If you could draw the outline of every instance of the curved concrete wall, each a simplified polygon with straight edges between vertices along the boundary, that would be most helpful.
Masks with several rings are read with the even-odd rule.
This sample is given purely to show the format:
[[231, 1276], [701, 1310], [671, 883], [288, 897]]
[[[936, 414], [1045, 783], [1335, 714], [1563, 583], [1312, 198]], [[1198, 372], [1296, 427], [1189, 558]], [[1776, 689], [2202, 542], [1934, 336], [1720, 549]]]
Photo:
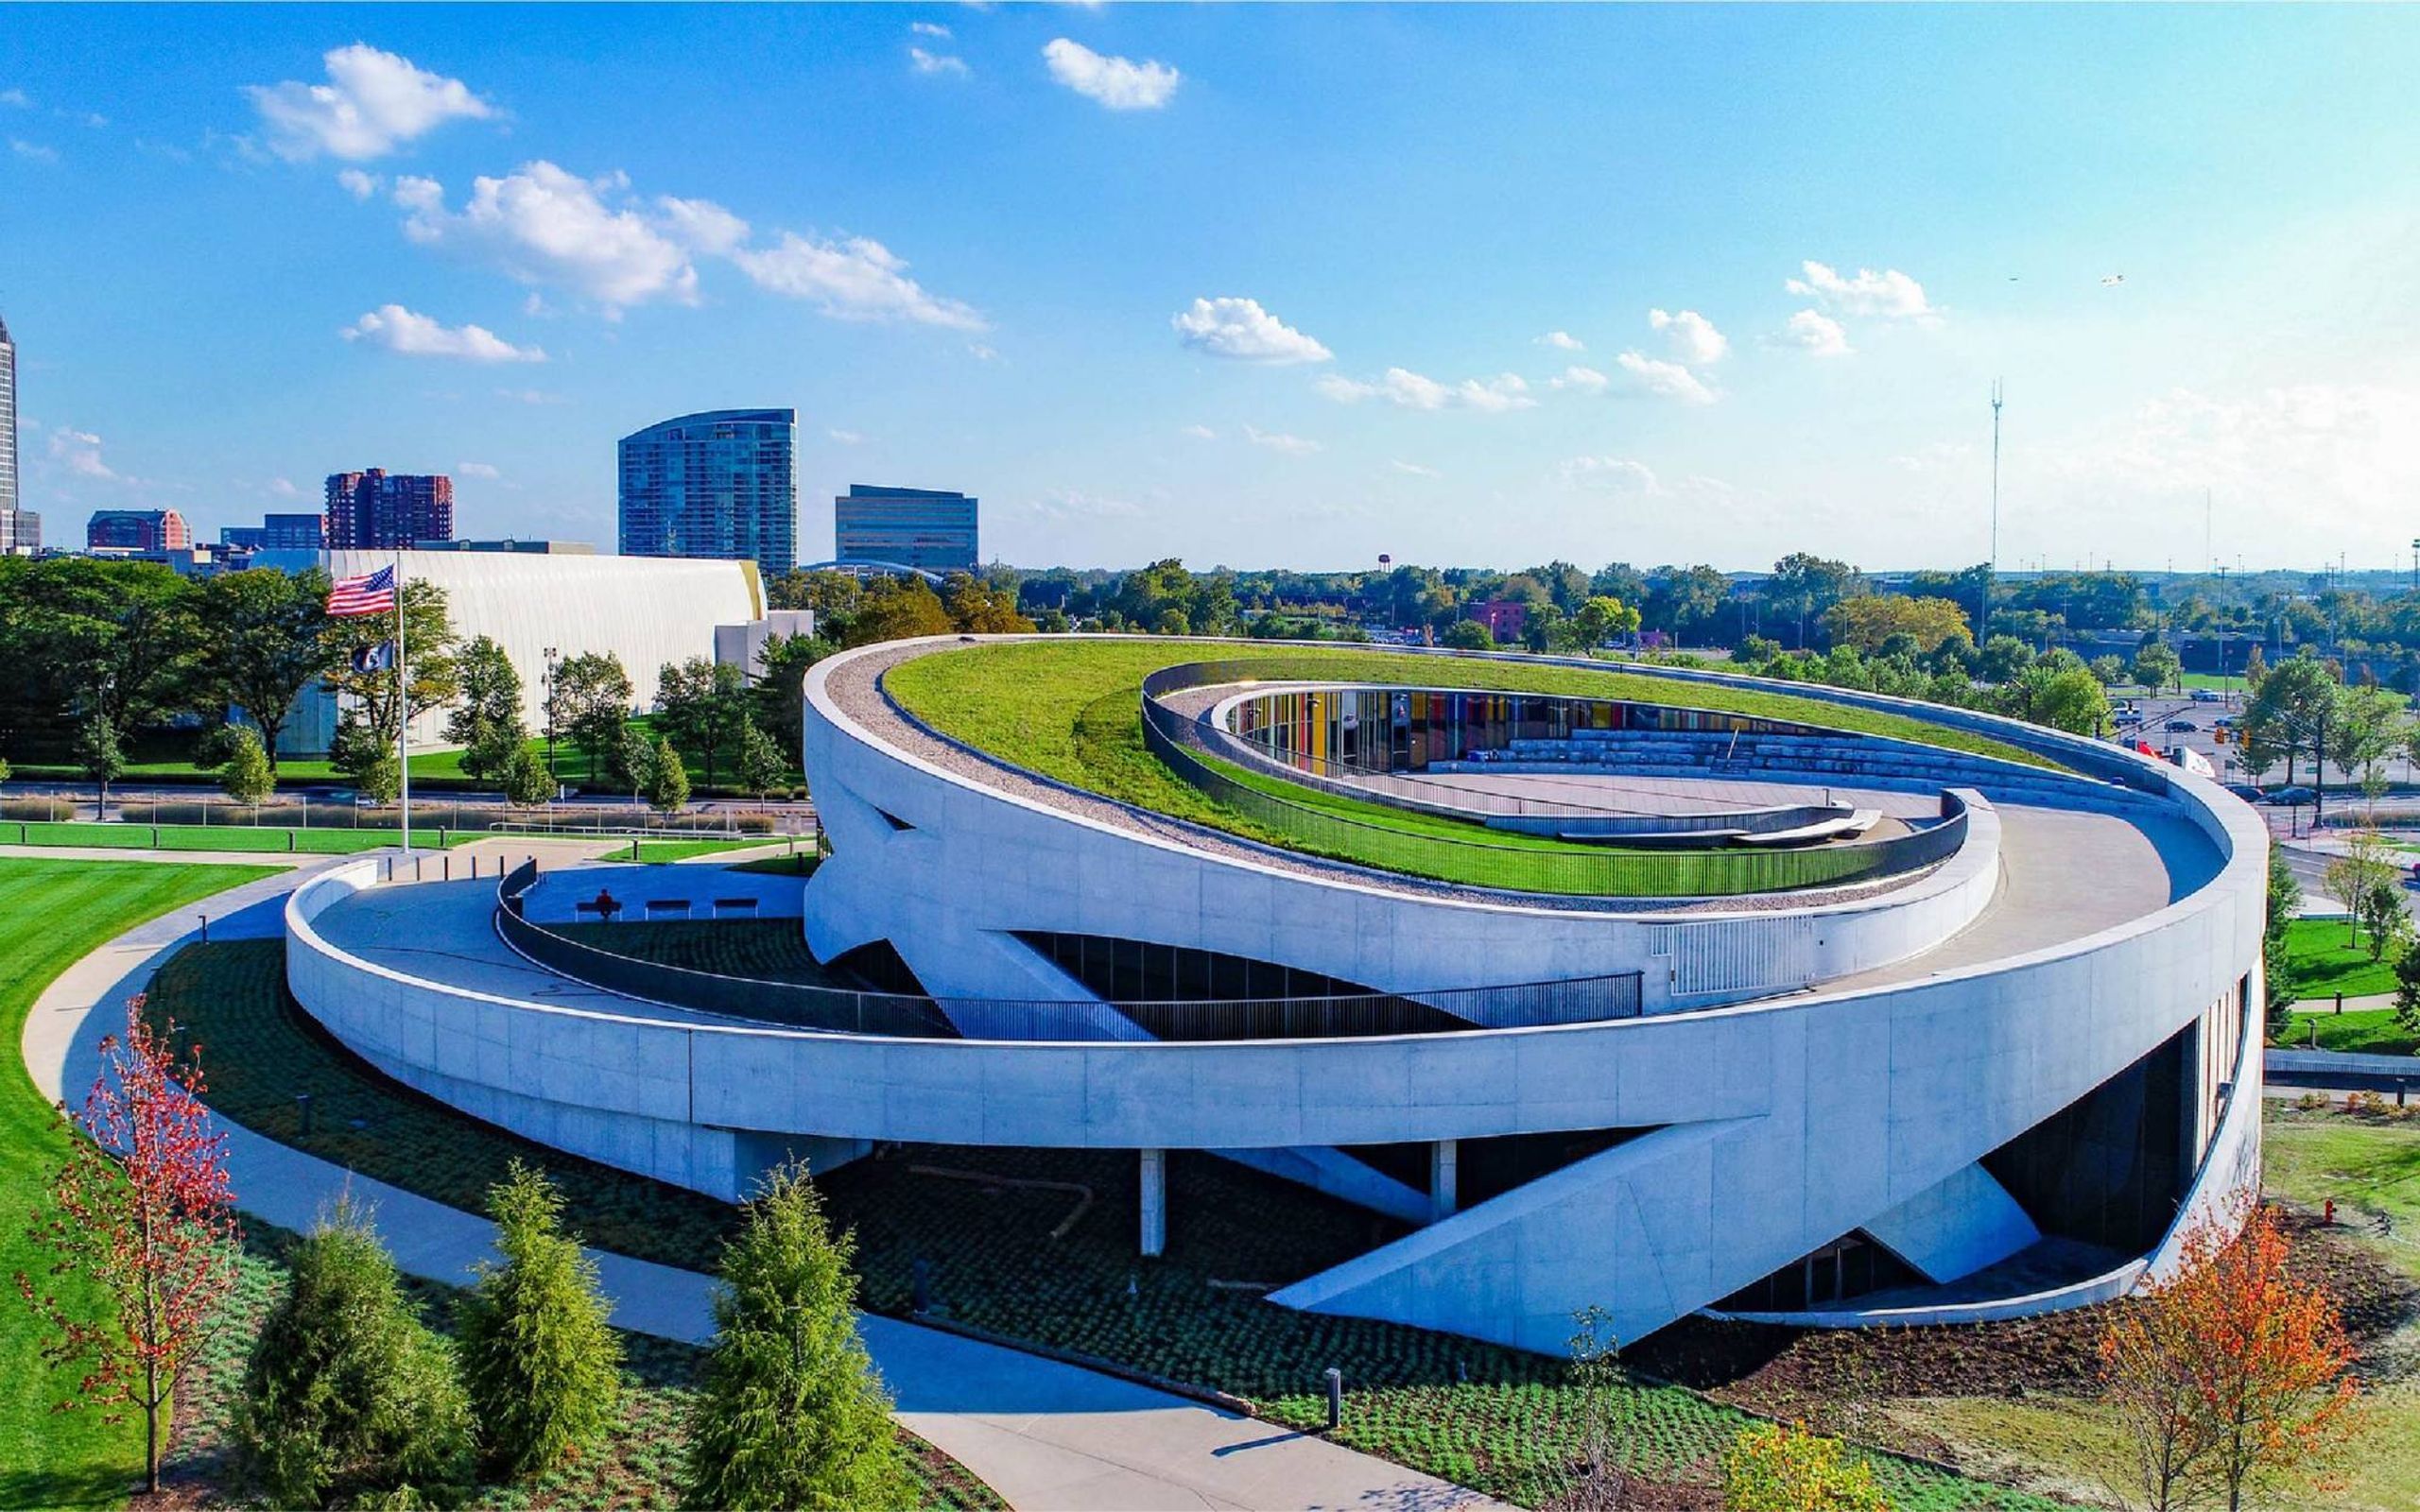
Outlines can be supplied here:
[[[1363, 1040], [1047, 1043], [860, 1039], [579, 1009], [415, 980], [335, 949], [310, 922], [375, 877], [369, 862], [315, 879], [288, 903], [288, 982], [308, 1012], [382, 1069], [469, 1111], [618, 1165], [729, 1195], [753, 1150], [791, 1136], [1012, 1145], [1270, 1150], [1599, 1128], [1654, 1130], [1280, 1293], [1292, 1305], [1386, 1317], [1547, 1350], [1561, 1349], [1575, 1308], [1606, 1305], [1622, 1338], [1637, 1338], [1844, 1233], [1909, 1207], [2207, 1014], [2234, 1013], [2256, 1024], [2267, 837], [2252, 812], [2204, 781], [2176, 777], [2176, 803], [2223, 857], [2215, 878], [2162, 909], [2080, 940], [1884, 987], [1823, 990], [1616, 1022]], [[808, 927], [819, 950], [888, 933], [914, 966], [945, 977], [954, 950], [999, 964], [1033, 955], [999, 931], [1049, 926], [1147, 938], [1167, 919], [1178, 943], [1237, 947], [1389, 986], [1452, 966], [1468, 982], [1603, 971], [1602, 938], [1737, 927], [1754, 949], [1779, 949], [1783, 928], [1808, 932], [1815, 961], [1894, 913], [1945, 912], [1902, 939], [1932, 938], [1989, 879], [1952, 878], [1932, 904], [1875, 904], [1797, 917], [1647, 920], [1486, 903], [1411, 901], [1375, 889], [1225, 864], [1021, 803], [856, 737], [810, 676], [809, 755], [838, 853], [807, 891]], [[2230, 1200], [2256, 1179], [2257, 1054], [2241, 1057], [2192, 1197], [2197, 1211]], [[1028, 996], [1045, 978], [998, 965], [988, 990]], [[1047, 885], [1054, 913], [1030, 913], [1019, 890]], [[1302, 898], [1321, 901], [1316, 929], [1294, 915]], [[1181, 896], [1154, 901], [1143, 885], [1167, 879]]]

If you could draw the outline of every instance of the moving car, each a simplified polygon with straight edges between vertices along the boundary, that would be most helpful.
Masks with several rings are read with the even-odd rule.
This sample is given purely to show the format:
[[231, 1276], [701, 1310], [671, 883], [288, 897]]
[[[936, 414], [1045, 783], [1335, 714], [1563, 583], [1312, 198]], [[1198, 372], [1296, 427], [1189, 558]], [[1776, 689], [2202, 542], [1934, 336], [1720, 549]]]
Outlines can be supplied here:
[[2197, 730], [2199, 727], [2192, 719], [2175, 718], [2168, 721], [2165, 728], [2169, 732], [2188, 732]]
[[2299, 805], [2312, 802], [2316, 796], [2315, 790], [2307, 786], [2295, 785], [2273, 790], [2265, 795], [2262, 801], [2273, 805]]

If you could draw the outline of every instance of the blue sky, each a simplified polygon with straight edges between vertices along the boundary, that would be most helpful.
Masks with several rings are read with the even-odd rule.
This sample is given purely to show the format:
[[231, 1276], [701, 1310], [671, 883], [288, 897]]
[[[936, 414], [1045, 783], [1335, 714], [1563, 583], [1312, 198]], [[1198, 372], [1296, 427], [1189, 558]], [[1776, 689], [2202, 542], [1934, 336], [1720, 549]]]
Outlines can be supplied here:
[[2001, 562], [2200, 566], [2207, 490], [2214, 555], [2261, 564], [2402, 562], [2420, 524], [2419, 12], [2407, 9], [924, 6], [804, 9], [11, 9], [0, 32], [0, 308], [19, 341], [27, 500], [65, 538], [97, 507], [172, 505], [207, 530], [316, 502], [320, 475], [363, 465], [454, 473], [462, 532], [613, 541], [614, 438], [671, 414], [734, 404], [799, 408], [803, 557], [829, 551], [830, 495], [853, 480], [965, 489], [985, 500], [985, 555], [1022, 563], [1341, 566], [1395, 558], [1514, 566], [1551, 557], [1752, 567], [1805, 547], [1883, 567], [1979, 560], [1985, 548], [1991, 379], [2007, 382]]

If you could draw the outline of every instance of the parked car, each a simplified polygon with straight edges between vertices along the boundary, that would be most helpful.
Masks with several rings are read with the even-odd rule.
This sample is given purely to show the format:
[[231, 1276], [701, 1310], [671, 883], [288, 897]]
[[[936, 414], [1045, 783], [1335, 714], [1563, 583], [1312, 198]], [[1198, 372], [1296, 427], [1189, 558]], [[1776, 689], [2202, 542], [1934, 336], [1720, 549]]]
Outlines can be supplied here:
[[2193, 701], [2199, 703], [2220, 702], [2222, 696], [2215, 690], [2204, 688], [2198, 688], [2191, 691], [2190, 696]]
[[2189, 732], [2197, 730], [2199, 727], [2195, 721], [2183, 718], [2176, 718], [2168, 721], [2165, 727], [2169, 732]]
[[2297, 785], [2271, 791], [2264, 796], [2262, 801], [2272, 805], [2298, 805], [2312, 802], [2316, 796], [2315, 791], [2311, 787]]
[[2133, 728], [2141, 726], [2144, 722], [2144, 716], [2139, 711], [2126, 710], [2116, 714], [2114, 720], [2116, 726], [2121, 728]]

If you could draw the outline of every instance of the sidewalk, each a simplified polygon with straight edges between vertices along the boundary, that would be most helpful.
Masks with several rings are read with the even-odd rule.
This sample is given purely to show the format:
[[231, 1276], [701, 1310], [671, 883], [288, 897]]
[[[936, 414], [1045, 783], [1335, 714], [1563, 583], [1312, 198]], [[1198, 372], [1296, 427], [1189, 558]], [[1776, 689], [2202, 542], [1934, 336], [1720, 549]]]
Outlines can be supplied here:
[[[1498, 1505], [1460, 1487], [1305, 1435], [1059, 1363], [893, 1320], [860, 1314], [861, 1334], [895, 1399], [898, 1420], [957, 1459], [1023, 1512], [1176, 1512], [1180, 1509], [1383, 1508], [1388, 1512], [1428, 1512]], [[405, 1272], [458, 1284], [476, 1262], [495, 1258], [488, 1221], [335, 1166], [226, 1122], [229, 1169], [245, 1211], [278, 1226], [303, 1229], [344, 1191], [375, 1209], [379, 1228]], [[192, 936], [190, 910], [139, 926], [71, 967], [45, 990], [29, 1013], [22, 1053], [43, 1097], [89, 1085], [97, 1069], [97, 1040], [117, 1023], [116, 1006], [145, 986], [157, 963]], [[621, 1328], [697, 1344], [711, 1336], [711, 1280], [703, 1275], [591, 1250]], [[208, 902], [212, 938], [279, 937], [285, 896], [318, 865], [242, 885]]]

